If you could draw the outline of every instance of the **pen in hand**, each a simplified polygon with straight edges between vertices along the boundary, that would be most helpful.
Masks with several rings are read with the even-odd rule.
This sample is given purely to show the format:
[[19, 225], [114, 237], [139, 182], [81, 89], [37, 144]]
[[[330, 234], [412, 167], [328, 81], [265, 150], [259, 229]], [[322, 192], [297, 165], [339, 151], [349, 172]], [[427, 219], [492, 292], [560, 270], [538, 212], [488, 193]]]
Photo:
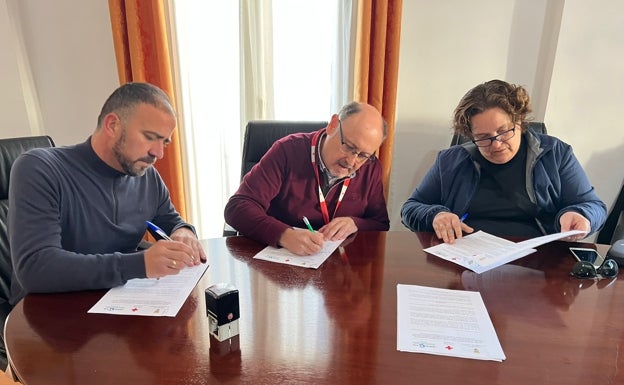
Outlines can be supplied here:
[[146, 221], [148, 228], [158, 235], [164, 240], [172, 240], [163, 230], [156, 225], [150, 222], [151, 221]]
[[[173, 239], [166, 234], [161, 228], [149, 221], [146, 221], [148, 228], [154, 237], [155, 238], [161, 237], [160, 238], [160, 239], [169, 241], [173, 241]], [[202, 263], [206, 263], [205, 256], [202, 260], [201, 255], [199, 258]], [[194, 263], [196, 261], [196, 257], [192, 255], [191, 254], [191, 258]]]
[[468, 217], [468, 213], [464, 213], [460, 218], [460, 222], [464, 222], [464, 219], [465, 221]]
[[[161, 228], [149, 221], [146, 221], [148, 228], [158, 235], [164, 240], [171, 240], [171, 239]], [[160, 276], [155, 279], [160, 280]]]
[[311, 225], [307, 217], [303, 216], [303, 220], [308, 229], [313, 233], [315, 232], [315, 231]]

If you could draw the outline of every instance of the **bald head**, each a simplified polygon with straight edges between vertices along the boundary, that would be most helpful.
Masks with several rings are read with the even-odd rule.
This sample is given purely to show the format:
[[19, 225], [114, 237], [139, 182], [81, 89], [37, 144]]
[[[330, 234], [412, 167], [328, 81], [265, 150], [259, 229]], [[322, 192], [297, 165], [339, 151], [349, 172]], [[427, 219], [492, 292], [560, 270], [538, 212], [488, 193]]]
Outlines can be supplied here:
[[386, 122], [376, 108], [366, 103], [352, 102], [342, 107], [339, 113], [333, 116], [327, 127], [327, 138], [321, 150], [321, 157], [332, 176], [343, 177], [351, 174], [365, 164], [369, 160], [375, 160], [375, 155], [386, 136]]
[[379, 120], [380, 127], [382, 131], [383, 139], [387, 136], [387, 124], [377, 109], [370, 104], [353, 101], [343, 106], [340, 110], [338, 114], [338, 118], [342, 121], [347, 120], [351, 115], [361, 114], [360, 119], [372, 122]]

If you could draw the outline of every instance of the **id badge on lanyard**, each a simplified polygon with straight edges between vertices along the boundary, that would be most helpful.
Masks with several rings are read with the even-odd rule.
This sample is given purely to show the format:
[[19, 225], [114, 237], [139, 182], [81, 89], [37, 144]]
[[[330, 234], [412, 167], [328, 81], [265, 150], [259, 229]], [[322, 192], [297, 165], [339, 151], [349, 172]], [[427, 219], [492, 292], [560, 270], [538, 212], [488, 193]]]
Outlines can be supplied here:
[[[325, 225], [329, 223], [331, 219], [329, 215], [327, 204], [321, 187], [321, 181], [319, 171], [316, 162], [316, 150], [319, 139], [323, 131], [319, 131], [313, 136], [311, 144], [311, 160], [315, 173], [317, 184], [318, 191], [319, 195], [319, 202]], [[332, 217], [335, 217], [337, 211], [341, 203], [349, 185], [351, 180], [352, 179], [348, 178], [343, 181], [343, 183], [340, 194], [335, 208]]]

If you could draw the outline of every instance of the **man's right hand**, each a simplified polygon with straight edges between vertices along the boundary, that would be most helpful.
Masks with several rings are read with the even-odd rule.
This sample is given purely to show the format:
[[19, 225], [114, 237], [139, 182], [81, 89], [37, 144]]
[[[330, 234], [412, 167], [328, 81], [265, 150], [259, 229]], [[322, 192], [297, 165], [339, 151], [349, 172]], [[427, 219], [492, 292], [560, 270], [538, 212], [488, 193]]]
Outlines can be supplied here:
[[193, 249], [186, 244], [178, 241], [159, 240], [150, 247], [144, 253], [144, 259], [146, 270], [146, 276], [149, 278], [158, 278], [170, 275], [178, 274], [180, 270], [186, 267], [191, 267], [195, 265], [193, 257]]
[[288, 228], [282, 234], [279, 240], [279, 245], [287, 249], [294, 254], [302, 256], [307, 255], [312, 255], [320, 252], [324, 242], [324, 235], [318, 231], [312, 232], [308, 230]]

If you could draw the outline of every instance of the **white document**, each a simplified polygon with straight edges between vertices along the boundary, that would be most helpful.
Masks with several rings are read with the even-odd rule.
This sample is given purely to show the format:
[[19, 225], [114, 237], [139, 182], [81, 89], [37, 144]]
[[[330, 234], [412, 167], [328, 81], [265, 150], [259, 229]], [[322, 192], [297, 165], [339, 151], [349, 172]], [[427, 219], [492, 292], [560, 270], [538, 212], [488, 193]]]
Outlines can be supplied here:
[[336, 241], [324, 241], [323, 247], [319, 253], [307, 256], [298, 256], [292, 253], [285, 248], [277, 248], [270, 246], [268, 246], [256, 254], [254, 258], [273, 262], [297, 266], [317, 269], [333, 252], [344, 240], [340, 240]]
[[175, 317], [192, 290], [209, 266], [206, 262], [202, 264], [182, 269], [177, 275], [170, 275], [160, 278], [131, 279], [123, 286], [111, 288], [87, 313], [97, 313], [121, 315], [162, 316]]
[[572, 231], [557, 233], [534, 238], [524, 241], [516, 243], [490, 234], [482, 231], [478, 231], [474, 233], [455, 240], [455, 244], [447, 244], [443, 243], [423, 250], [427, 252], [467, 268], [477, 273], [481, 273], [528, 255], [536, 251], [534, 247], [559, 239], [572, 235], [584, 233], [584, 231], [572, 230]]
[[544, 244], [569, 236], [573, 235], [586, 233], [585, 231], [577, 230], [572, 230], [570, 231], [546, 235], [534, 238], [516, 243], [522, 247], [530, 248], [537, 247]]
[[421, 286], [397, 284], [397, 350], [401, 351], [449, 356], [484, 360], [501, 361], [506, 359], [492, 323], [489, 317], [480, 293], [476, 292], [434, 288]]

